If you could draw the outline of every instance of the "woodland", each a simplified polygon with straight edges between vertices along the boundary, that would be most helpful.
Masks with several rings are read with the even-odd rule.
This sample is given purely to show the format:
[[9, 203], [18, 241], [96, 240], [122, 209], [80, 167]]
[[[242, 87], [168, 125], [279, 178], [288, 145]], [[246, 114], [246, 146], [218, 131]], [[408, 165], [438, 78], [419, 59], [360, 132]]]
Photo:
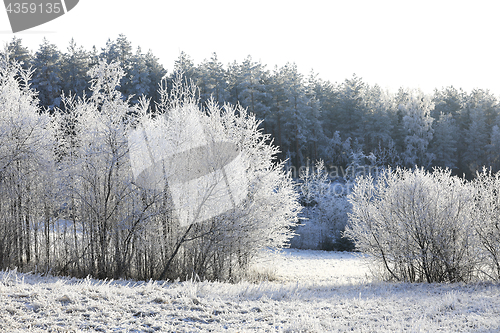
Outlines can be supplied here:
[[[293, 62], [270, 70], [249, 56], [241, 63], [221, 64], [216, 54], [196, 66], [187, 54], [181, 53], [170, 74], [151, 52], [134, 51], [124, 35], [109, 41], [103, 49], [87, 51], [72, 42], [64, 53], [46, 39], [33, 54], [15, 37], [0, 56], [0, 268], [84, 277], [150, 279], [187, 279], [195, 276], [202, 279], [238, 281], [245, 278], [253, 258], [263, 249], [289, 247], [331, 250], [358, 250], [372, 255], [386, 271], [386, 279], [415, 282], [498, 280], [500, 274], [497, 213], [500, 202], [497, 193], [500, 164], [500, 105], [491, 91], [479, 89], [468, 92], [452, 87], [436, 89], [432, 96], [411, 88], [400, 88], [395, 94], [368, 84], [355, 75], [338, 84], [325, 81], [313, 72], [305, 78]], [[157, 139], [168, 144], [157, 151], [167, 151], [184, 146], [195, 123], [208, 147], [225, 141], [239, 153], [238, 184], [246, 184], [241, 200], [207, 219], [198, 218], [205, 207], [229, 204], [213, 193], [230, 183], [214, 169], [213, 180], [197, 189], [201, 196], [188, 219], [180, 220], [171, 189], [164, 186], [145, 187], [135, 178], [130, 137], [139, 129], [151, 128]], [[225, 154], [210, 153], [202, 159], [207, 169], [226, 164], [212, 159]], [[189, 206], [189, 190], [179, 200]], [[191, 166], [185, 160], [180, 168]]]
[[[141, 95], [151, 99], [150, 108], [153, 113], [159, 100], [158, 85], [163, 77], [169, 86], [179, 71], [199, 88], [200, 103], [204, 105], [211, 98], [220, 105], [227, 103], [240, 105], [261, 120], [261, 128], [280, 149], [279, 160], [287, 160], [289, 169], [294, 171], [311, 161], [324, 160], [326, 169], [342, 177], [340, 170], [345, 170], [350, 164], [380, 166], [422, 167], [429, 170], [435, 167], [450, 168], [453, 173], [471, 179], [484, 165], [495, 171], [500, 170], [500, 123], [498, 98], [493, 92], [479, 87], [469, 92], [456, 87], [437, 87], [431, 95], [409, 87], [402, 87], [396, 92], [389, 92], [376, 85], [369, 85], [355, 74], [341, 82], [331, 82], [320, 78], [320, 74], [312, 72], [304, 76], [293, 62], [271, 69], [249, 56], [241, 62], [234, 62], [224, 65], [218, 59], [216, 53], [197, 64], [183, 51], [173, 65], [173, 70], [169, 73], [150, 50], [145, 54], [140, 47], [134, 48], [131, 42], [122, 34], [114, 40], [109, 39], [104, 48], [87, 50], [71, 41], [66, 51], [62, 51], [46, 40], [33, 52], [24, 47], [21, 39], [14, 38], [8, 46], [14, 60], [21, 62], [24, 69], [34, 68], [31, 86], [37, 92], [40, 105], [49, 109], [64, 108], [61, 97], [71, 94], [90, 96], [88, 70], [100, 61], [119, 61], [125, 73], [118, 88], [124, 97], [130, 97], [131, 104], [137, 104]], [[297, 171], [293, 178], [300, 177]]]

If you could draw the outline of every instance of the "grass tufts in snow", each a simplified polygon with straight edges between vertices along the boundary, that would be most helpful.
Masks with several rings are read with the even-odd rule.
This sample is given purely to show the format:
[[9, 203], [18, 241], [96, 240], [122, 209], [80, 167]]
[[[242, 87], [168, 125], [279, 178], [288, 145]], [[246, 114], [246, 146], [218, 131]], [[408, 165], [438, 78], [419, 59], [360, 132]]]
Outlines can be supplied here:
[[367, 278], [368, 269], [363, 258], [350, 253], [286, 250], [280, 255], [269, 256], [254, 264], [257, 271], [261, 263], [265, 273], [272, 264], [275, 281], [227, 283], [192, 280], [183, 282], [106, 280], [63, 278], [19, 273], [15, 271], [0, 272], [0, 332], [96, 331], [107, 332], [222, 332], [418, 332], [497, 332], [500, 328], [500, 285], [491, 283], [463, 284], [387, 283]]

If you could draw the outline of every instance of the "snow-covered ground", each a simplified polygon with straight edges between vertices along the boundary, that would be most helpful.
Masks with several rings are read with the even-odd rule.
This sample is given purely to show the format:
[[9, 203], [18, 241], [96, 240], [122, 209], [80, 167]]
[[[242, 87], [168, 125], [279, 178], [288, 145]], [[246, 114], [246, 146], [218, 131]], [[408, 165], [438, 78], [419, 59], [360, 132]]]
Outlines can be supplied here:
[[254, 266], [254, 276], [268, 277], [270, 281], [255, 283], [245, 282], [234, 284], [211, 282], [179, 282], [173, 283], [153, 282], [108, 281], [68, 279], [56, 277], [43, 277], [13, 272], [0, 272], [0, 332], [217, 332], [487, 332], [500, 332], [500, 286], [496, 284], [408, 284], [379, 282], [371, 278], [364, 259], [353, 254], [291, 249], [284, 251], [282, 255], [264, 254]]

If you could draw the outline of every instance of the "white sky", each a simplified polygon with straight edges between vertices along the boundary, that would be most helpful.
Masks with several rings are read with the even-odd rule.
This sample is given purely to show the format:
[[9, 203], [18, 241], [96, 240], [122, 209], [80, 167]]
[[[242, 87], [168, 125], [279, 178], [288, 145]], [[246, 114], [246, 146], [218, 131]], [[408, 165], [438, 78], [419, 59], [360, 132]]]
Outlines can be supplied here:
[[[169, 72], [180, 52], [185, 51], [198, 64], [215, 52], [225, 65], [235, 60], [240, 62], [248, 55], [273, 69], [275, 65], [281, 66], [288, 62], [295, 62], [301, 72], [307, 75], [312, 68], [323, 79], [338, 83], [355, 73], [371, 84], [378, 84], [395, 92], [399, 86], [418, 88], [431, 93], [433, 88], [451, 85], [469, 91], [475, 87], [489, 89], [496, 95], [500, 94], [499, 1], [397, 0], [311, 0], [303, 1], [261, 0], [244, 1], [232, 0], [156, 0], [127, 1], [111, 0], [80, 0], [79, 4], [65, 15], [45, 24], [16, 34], [34, 52], [45, 37], [65, 52], [71, 38], [88, 50], [94, 45], [100, 50], [110, 37], [113, 41], [123, 32], [135, 49], [139, 45], [144, 53], [150, 48]], [[0, 40], [2, 46], [13, 38], [6, 11], [0, 8]]]

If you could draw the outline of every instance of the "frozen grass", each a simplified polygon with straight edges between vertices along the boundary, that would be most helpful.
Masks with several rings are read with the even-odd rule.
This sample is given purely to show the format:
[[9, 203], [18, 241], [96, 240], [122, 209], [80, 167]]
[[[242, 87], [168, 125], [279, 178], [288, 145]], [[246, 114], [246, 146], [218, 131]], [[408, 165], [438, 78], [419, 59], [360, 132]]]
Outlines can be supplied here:
[[252, 279], [265, 279], [258, 283], [243, 282], [236, 284], [212, 282], [147, 282], [83, 280], [20, 274], [14, 271], [0, 272], [0, 332], [83, 332], [87, 331], [116, 332], [346, 332], [498, 332], [500, 328], [500, 286], [495, 284], [408, 284], [379, 282], [371, 278], [363, 259], [352, 254], [302, 250], [287, 250], [281, 255], [269, 253], [261, 257], [254, 265]]

